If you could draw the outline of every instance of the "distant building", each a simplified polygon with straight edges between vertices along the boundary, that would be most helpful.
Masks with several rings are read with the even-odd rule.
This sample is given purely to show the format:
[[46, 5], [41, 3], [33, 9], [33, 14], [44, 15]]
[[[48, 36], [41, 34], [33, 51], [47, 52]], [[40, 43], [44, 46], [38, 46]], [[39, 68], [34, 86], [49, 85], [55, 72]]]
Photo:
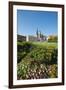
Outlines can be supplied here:
[[38, 31], [38, 30], [37, 28], [36, 37], [37, 37], [37, 41], [46, 41], [47, 39], [47, 37], [40, 32], [42, 31]]
[[21, 35], [17, 35], [17, 40], [21, 42], [22, 41], [26, 41], [26, 36]]
[[36, 42], [37, 41], [37, 37], [35, 36], [28, 36], [28, 41], [35, 41]]
[[17, 35], [17, 40], [20, 41], [30, 41], [39, 42], [37, 41], [43, 42], [48, 40], [47, 36], [43, 35], [42, 33], [38, 31], [38, 30], [37, 28], [36, 35], [32, 36], [34, 35], [22, 36], [24, 35]]

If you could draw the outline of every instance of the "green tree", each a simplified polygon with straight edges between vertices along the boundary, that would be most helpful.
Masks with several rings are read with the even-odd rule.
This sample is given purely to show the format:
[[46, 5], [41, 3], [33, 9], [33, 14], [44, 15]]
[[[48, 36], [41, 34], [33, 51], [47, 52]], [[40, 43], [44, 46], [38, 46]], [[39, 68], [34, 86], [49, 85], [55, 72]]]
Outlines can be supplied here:
[[58, 40], [58, 36], [49, 36], [48, 38], [48, 42], [57, 42]]

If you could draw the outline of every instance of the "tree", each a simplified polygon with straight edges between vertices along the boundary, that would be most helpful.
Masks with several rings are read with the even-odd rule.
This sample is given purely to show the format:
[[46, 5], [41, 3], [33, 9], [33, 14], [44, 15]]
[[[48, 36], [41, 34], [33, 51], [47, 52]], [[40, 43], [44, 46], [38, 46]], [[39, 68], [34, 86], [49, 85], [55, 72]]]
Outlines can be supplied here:
[[58, 40], [58, 36], [57, 35], [55, 36], [51, 35], [53, 36], [49, 36], [48, 38], [48, 42], [57, 42]]

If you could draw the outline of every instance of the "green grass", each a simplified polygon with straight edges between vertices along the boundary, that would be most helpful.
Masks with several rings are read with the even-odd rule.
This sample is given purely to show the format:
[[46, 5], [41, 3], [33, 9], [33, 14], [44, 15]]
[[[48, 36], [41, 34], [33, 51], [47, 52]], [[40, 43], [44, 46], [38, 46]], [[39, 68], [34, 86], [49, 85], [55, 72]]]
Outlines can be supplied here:
[[[42, 47], [51, 48], [51, 47], [54, 48], [58, 48], [58, 43], [56, 42], [50, 42], [44, 41], [46, 42], [27, 42], [25, 43], [33, 44], [33, 45]], [[26, 42], [17, 42], [17, 45], [22, 45]]]
[[33, 42], [31, 43], [37, 46], [40, 46], [50, 48], [50, 47], [57, 48], [58, 48], [58, 44], [55, 42]]

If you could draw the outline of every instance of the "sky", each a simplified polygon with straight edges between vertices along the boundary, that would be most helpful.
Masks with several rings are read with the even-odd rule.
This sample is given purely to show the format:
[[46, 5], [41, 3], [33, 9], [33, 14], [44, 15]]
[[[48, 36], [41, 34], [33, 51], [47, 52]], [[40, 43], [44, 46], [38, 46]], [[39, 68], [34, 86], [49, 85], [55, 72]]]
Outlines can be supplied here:
[[17, 33], [21, 35], [36, 35], [37, 28], [38, 30], [38, 31], [47, 36], [50, 35], [57, 35], [58, 33], [58, 25], [57, 27], [58, 23], [58, 13], [57, 12], [47, 11], [38, 11], [32, 10], [34, 11], [30, 10], [17, 10]]

